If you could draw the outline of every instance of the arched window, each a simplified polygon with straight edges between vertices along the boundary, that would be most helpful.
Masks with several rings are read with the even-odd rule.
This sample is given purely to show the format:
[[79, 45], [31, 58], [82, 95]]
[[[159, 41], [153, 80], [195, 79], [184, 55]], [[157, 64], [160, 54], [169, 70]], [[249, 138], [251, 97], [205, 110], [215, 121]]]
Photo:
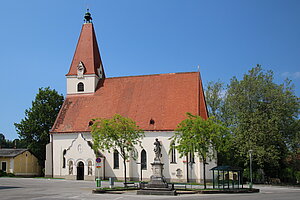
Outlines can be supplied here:
[[147, 158], [146, 151], [143, 149], [141, 152], [141, 169], [143, 170], [147, 170]]
[[84, 85], [81, 81], [79, 84], [78, 82], [77, 89], [78, 92], [83, 92], [84, 90]]
[[69, 161], [69, 175], [73, 175], [73, 161]]
[[171, 144], [171, 163], [176, 163], [176, 153], [175, 144], [173, 144], [175, 143]]
[[66, 149], [64, 149], [63, 154], [63, 166], [61, 167], [65, 168], [66, 166], [66, 160], [65, 155], [66, 153]]
[[113, 165], [114, 169], [119, 169], [119, 154], [117, 150], [114, 150], [113, 156], [114, 162], [113, 160], [114, 163], [114, 167]]
[[88, 161], [88, 175], [92, 175], [92, 161], [90, 161], [92, 160]]
[[190, 163], [195, 163], [195, 160], [194, 153], [191, 153], [190, 151], [189, 155], [190, 159]]

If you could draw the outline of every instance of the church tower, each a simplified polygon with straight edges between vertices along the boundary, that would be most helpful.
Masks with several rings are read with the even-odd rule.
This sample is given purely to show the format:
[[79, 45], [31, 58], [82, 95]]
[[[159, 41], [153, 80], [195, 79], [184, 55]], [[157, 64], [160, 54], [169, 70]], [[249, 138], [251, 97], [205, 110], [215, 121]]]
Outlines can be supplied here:
[[105, 78], [104, 70], [103, 67], [97, 42], [91, 15], [88, 9], [84, 17], [84, 23], [82, 27], [81, 31], [77, 45], [71, 65], [69, 71], [66, 75], [67, 81], [67, 95], [72, 94], [81, 94], [94, 93], [97, 88], [98, 83], [100, 80]]

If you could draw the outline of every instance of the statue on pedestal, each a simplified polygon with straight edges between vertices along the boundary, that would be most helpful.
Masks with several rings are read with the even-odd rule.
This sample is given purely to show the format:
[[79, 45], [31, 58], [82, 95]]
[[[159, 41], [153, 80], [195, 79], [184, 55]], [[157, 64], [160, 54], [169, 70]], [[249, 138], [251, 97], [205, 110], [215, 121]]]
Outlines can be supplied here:
[[161, 161], [162, 154], [161, 153], [161, 145], [157, 138], [156, 137], [154, 144], [155, 147], [154, 148], [155, 156], [154, 161]]
[[153, 164], [151, 162], [152, 168], [152, 175], [150, 176], [150, 180], [146, 187], [142, 189], [137, 191], [137, 194], [152, 195], [176, 195], [176, 191], [171, 187], [171, 189], [168, 185], [164, 176], [163, 175], [163, 165], [164, 165], [161, 161], [162, 155], [161, 151], [162, 151], [161, 143], [159, 142], [158, 138], [156, 138], [154, 144], [154, 151], [155, 155]]

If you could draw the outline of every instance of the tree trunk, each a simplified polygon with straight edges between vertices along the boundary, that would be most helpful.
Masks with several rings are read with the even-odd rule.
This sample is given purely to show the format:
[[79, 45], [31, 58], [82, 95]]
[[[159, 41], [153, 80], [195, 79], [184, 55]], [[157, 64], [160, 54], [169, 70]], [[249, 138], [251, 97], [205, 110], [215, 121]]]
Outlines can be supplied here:
[[187, 182], [189, 182], [189, 173], [188, 160], [188, 153], [186, 156], [186, 168], [187, 174], [186, 179], [187, 177]]
[[124, 178], [125, 186], [128, 186], [126, 185], [127, 181], [126, 170], [127, 172], [126, 167], [126, 159], [125, 150], [123, 149], [121, 149], [122, 156], [123, 158], [124, 172]]
[[127, 179], [126, 176], [127, 178], [126, 173], [126, 160], [127, 159], [123, 158], [124, 170], [125, 186], [127, 182]]
[[126, 167], [126, 156], [125, 151], [122, 147], [121, 149], [121, 154], [123, 159], [124, 173], [124, 182], [126, 187], [127, 185], [126, 186], [127, 180], [126, 170], [127, 172]]
[[205, 167], [206, 163], [206, 159], [203, 159], [203, 177], [204, 185], [204, 189], [206, 189], [206, 165]]

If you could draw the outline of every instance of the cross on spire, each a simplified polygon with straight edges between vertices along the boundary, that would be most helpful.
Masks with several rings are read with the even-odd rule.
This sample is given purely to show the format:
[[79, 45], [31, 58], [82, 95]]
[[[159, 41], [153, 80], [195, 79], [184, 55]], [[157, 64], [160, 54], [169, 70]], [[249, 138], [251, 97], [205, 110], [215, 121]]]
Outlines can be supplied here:
[[91, 14], [89, 11], [89, 10], [88, 8], [86, 14], [85, 12], [84, 21], [86, 23], [92, 23], [92, 19]]

